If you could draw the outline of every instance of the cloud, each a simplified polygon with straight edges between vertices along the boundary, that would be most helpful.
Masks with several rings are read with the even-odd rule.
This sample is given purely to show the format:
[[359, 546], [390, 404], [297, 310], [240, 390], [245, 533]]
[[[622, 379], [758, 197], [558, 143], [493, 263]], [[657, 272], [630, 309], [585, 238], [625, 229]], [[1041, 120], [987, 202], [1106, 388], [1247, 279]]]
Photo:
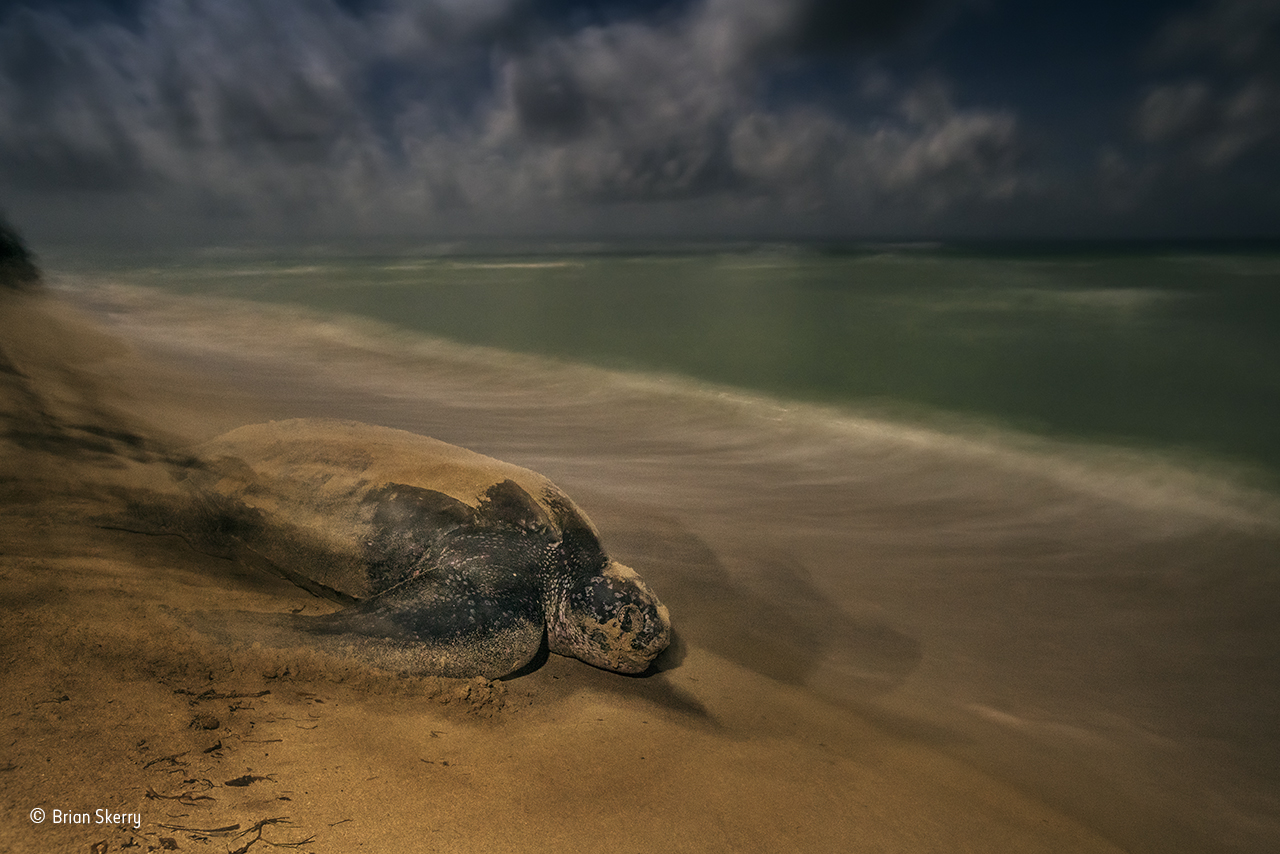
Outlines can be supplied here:
[[733, 128], [731, 149], [738, 174], [751, 179], [752, 188], [778, 201], [787, 210], [830, 208], [866, 218], [880, 211], [900, 214], [906, 207], [921, 213], [937, 213], [965, 200], [1007, 198], [1019, 190], [1017, 123], [1012, 113], [955, 107], [943, 88], [931, 83], [900, 93], [895, 112], [861, 128], [811, 109], [799, 109], [783, 115], [756, 113], [743, 117]]
[[[407, 231], [455, 227], [522, 229], [593, 220], [592, 211], [625, 211], [638, 222], [662, 223], [674, 204], [731, 222], [745, 215], [783, 225], [794, 211], [872, 222], [877, 210], [908, 212], [924, 223], [966, 200], [1006, 198], [1018, 192], [1019, 125], [1012, 111], [959, 106], [939, 81], [892, 80], [840, 111], [797, 95], [781, 100], [769, 94], [770, 74], [808, 52], [888, 43], [943, 8], [934, 2], [837, 4], [828, 0], [697, 0], [658, 16], [631, 15], [591, 21], [537, 20], [538, 4], [516, 0], [389, 0], [372, 4], [314, 0], [153, 0], [138, 3], [130, 20], [102, 16], [73, 20], [55, 8], [16, 7], [0, 20], [0, 190], [35, 209], [128, 198], [167, 221], [198, 227], [213, 221], [250, 231]], [[846, 65], [844, 85], [855, 91], [867, 71]]]
[[956, 108], [942, 86], [930, 84], [900, 90], [895, 97], [866, 103], [868, 115], [860, 121], [806, 104], [767, 107], [760, 95], [763, 70], [753, 59], [768, 37], [788, 29], [797, 6], [768, 0], [712, 1], [695, 8], [689, 17], [660, 26], [628, 23], [588, 28], [541, 43], [500, 63], [499, 99], [487, 118], [486, 149], [506, 152], [524, 187], [538, 186], [550, 198], [627, 202], [717, 196], [748, 204], [777, 203], [780, 211], [828, 209], [834, 212], [867, 211], [900, 198], [923, 214], [940, 211], [960, 197], [1008, 195], [1017, 185], [1011, 174], [1018, 146], [1016, 119], [1007, 111]]
[[1149, 56], [1161, 67], [1195, 69], [1178, 81], [1151, 85], [1134, 112], [1133, 126], [1140, 141], [1159, 148], [1158, 154], [1183, 166], [1214, 173], [1275, 145], [1280, 134], [1280, 0], [1218, 0], [1199, 11], [1178, 16], [1167, 23], [1157, 35]]
[[1202, 81], [1191, 81], [1178, 84], [1161, 85], [1151, 89], [1138, 108], [1135, 118], [1135, 125], [1139, 136], [1144, 142], [1153, 143], [1163, 142], [1201, 129], [1206, 122], [1211, 105], [1211, 88]]
[[[54, 189], [148, 194], [162, 207], [266, 220], [309, 207], [360, 208], [361, 197], [387, 181], [388, 156], [360, 94], [370, 63], [384, 53], [378, 27], [391, 23], [357, 21], [332, 2], [278, 3], [267, 11], [257, 3], [204, 0], [157, 0], [140, 8], [135, 28], [104, 20], [77, 27], [56, 13], [18, 9], [0, 30], [0, 173], [8, 185], [32, 191]], [[402, 40], [391, 43], [395, 49], [410, 49]]]
[[1226, 65], [1249, 66], [1268, 65], [1274, 69], [1280, 62], [1275, 49], [1280, 43], [1280, 3], [1275, 0], [1216, 0], [1197, 11], [1177, 15], [1165, 24], [1155, 38], [1150, 53], [1154, 61], [1178, 61], [1199, 55], [1211, 55]]
[[1094, 182], [1080, 182], [1102, 202], [1101, 214], [1111, 211], [1154, 231], [1267, 234], [1279, 226], [1280, 165], [1274, 155], [1280, 139], [1280, 0], [1211, 0], [1192, 10], [1175, 15], [1158, 27], [1139, 57], [1147, 77], [1132, 97], [1127, 127], [1100, 148]]

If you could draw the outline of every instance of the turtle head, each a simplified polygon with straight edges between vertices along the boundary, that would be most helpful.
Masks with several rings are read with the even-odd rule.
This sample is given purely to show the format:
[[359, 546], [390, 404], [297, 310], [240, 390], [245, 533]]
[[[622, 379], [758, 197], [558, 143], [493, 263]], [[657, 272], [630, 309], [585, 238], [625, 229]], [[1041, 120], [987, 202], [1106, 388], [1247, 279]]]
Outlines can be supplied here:
[[654, 658], [668, 646], [671, 638], [669, 611], [634, 570], [610, 559], [597, 575], [586, 578], [584, 583], [565, 590], [552, 619], [548, 620], [549, 649], [559, 654], [571, 656], [603, 669], [635, 675], [646, 670]]

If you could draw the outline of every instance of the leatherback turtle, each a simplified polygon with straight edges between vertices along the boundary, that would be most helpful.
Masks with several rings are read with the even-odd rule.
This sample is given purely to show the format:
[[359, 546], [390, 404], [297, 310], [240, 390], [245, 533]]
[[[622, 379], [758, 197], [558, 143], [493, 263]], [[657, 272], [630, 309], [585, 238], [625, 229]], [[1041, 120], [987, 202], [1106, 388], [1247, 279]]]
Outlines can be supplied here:
[[322, 617], [296, 618], [300, 628], [388, 665], [447, 676], [504, 676], [523, 667], [538, 654], [545, 633], [549, 650], [619, 673], [642, 673], [671, 641], [670, 613], [635, 571], [607, 557], [590, 520], [561, 490], [541, 475], [441, 441], [398, 430], [345, 421], [302, 419], [241, 427], [198, 448], [202, 465], [189, 475], [210, 531], [309, 590], [350, 606]]

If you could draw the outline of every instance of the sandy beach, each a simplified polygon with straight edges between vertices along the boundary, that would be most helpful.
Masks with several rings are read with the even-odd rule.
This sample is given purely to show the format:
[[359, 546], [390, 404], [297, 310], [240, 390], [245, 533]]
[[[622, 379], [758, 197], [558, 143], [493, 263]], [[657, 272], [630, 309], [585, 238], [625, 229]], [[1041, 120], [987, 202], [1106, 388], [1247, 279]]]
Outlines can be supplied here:
[[1001, 0], [0, 0], [0, 854], [552, 852], [556, 854], [1280, 854], [1280, 0], [1024, 3]]
[[[1131, 662], [1111, 667], [1098, 653], [1130, 629], [1101, 623], [1047, 634], [1037, 604], [1060, 596], [1054, 568], [1081, 559], [1030, 522], [995, 553], [964, 540], [1021, 475], [1006, 469], [983, 506], [967, 496], [968, 519], [949, 516], [947, 493], [966, 489], [966, 463], [900, 480], [896, 493], [871, 473], [859, 490], [812, 479], [770, 491], [761, 511], [741, 484], [802, 459], [724, 466], [681, 490], [673, 476], [698, 450], [616, 421], [565, 439], [561, 426], [538, 428], [537, 405], [498, 411], [459, 397], [454, 412], [438, 406], [419, 423], [401, 424], [375, 382], [342, 384], [318, 371], [244, 373], [252, 358], [160, 359], [161, 343], [127, 342], [52, 296], [0, 293], [0, 398], [5, 430], [0, 457], [0, 650], [5, 690], [0, 693], [0, 849], [7, 851], [440, 851], [1059, 852], [1192, 850], [1217, 830], [1215, 807], [1194, 803], [1202, 783], [1232, 796], [1212, 775], [1219, 752], [1182, 789], [1149, 789], [1185, 749], [1145, 748], [1195, 728], [1178, 687], [1138, 725], [1090, 701], [1111, 691], [1124, 709], [1141, 707], [1149, 695], [1126, 700]], [[554, 654], [527, 675], [494, 682], [392, 674], [306, 648], [253, 644], [253, 616], [332, 609], [274, 575], [199, 550], [180, 537], [129, 524], [130, 496], [174, 489], [169, 465], [191, 446], [242, 424], [303, 414], [376, 419], [381, 406], [386, 422], [509, 459], [551, 475], [592, 516], [612, 554], [638, 568], [671, 607], [678, 641], [643, 678], [621, 677]], [[1275, 532], [1208, 521], [1178, 534], [1154, 533], [1170, 509], [1127, 507], [1053, 522], [1087, 527], [1135, 569], [1110, 585], [1144, 584], [1144, 561], [1165, 564], [1185, 537], [1216, 538], [1214, 549], [1265, 565]], [[963, 572], [999, 571], [1001, 561], [1040, 567], [1046, 589], [966, 600], [923, 576], [892, 588], [872, 567], [897, 561], [937, 570], [944, 554]], [[825, 558], [867, 570], [841, 592], [806, 575]], [[821, 511], [849, 519], [846, 541], [803, 536]], [[795, 541], [779, 542], [755, 521], [790, 504]], [[1099, 647], [1082, 652], [1095, 683], [1082, 682], [1061, 645], [1100, 634]], [[931, 721], [920, 681], [967, 709], [967, 726], [941, 706]], [[1271, 833], [1257, 784], [1258, 811], [1240, 820], [1256, 839]], [[1228, 678], [1219, 696], [1263, 708], [1272, 689], [1242, 699]], [[1187, 666], [1200, 670], [1235, 652], [1236, 638]], [[486, 380], [439, 373], [437, 392]], [[903, 589], [914, 589], [916, 626], [901, 619]], [[1210, 624], [1216, 591], [1197, 581]], [[739, 565], [754, 566], [754, 587], [734, 581]], [[917, 529], [911, 537], [876, 537], [890, 525]], [[620, 482], [608, 461], [628, 461], [633, 476]], [[1117, 543], [1107, 525], [1145, 532]], [[1111, 714], [1110, 730], [1076, 726]], [[1260, 613], [1274, 588], [1258, 581]], [[1149, 678], [1179, 682], [1177, 668]]]

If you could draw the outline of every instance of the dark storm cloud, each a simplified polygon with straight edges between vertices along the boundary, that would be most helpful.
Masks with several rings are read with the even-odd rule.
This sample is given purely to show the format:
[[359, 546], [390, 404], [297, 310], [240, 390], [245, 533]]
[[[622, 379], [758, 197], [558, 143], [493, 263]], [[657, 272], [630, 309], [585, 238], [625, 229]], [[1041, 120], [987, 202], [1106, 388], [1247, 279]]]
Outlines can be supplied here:
[[1155, 33], [1143, 54], [1149, 80], [1135, 97], [1129, 123], [1129, 140], [1110, 147], [1101, 160], [1108, 197], [1123, 208], [1162, 210], [1190, 221], [1216, 219], [1230, 228], [1264, 233], [1276, 229], [1280, 178], [1275, 152], [1280, 144], [1280, 0], [1215, 0], [1169, 18]]
[[[134, 216], [197, 233], [210, 222], [251, 233], [360, 233], [440, 230], [668, 229], [886, 232], [943, 229], [1057, 198], [1088, 208], [1090, 188], [1035, 161], [1019, 105], [1006, 99], [990, 104], [921, 48], [978, 0], [874, 2], [823, 0], [235, 0], [29, 0], [0, 14], [0, 195], [16, 216], [55, 225], [78, 214], [93, 227], [104, 209], [122, 230]], [[1150, 27], [1150, 75], [1134, 95], [1128, 124], [1116, 127], [1091, 192], [1117, 209], [1150, 207], [1177, 168], [1232, 174], [1258, 159], [1276, 135], [1275, 4], [1234, 0]]]
[[[111, 189], [129, 186], [144, 178], [146, 170], [130, 140], [126, 117], [119, 115], [97, 90], [104, 70], [102, 57], [74, 42], [72, 30], [59, 19], [44, 19], [19, 12], [15, 25], [0, 32], [0, 72], [3, 76], [5, 110], [0, 145], [0, 167], [8, 180], [21, 187]], [[68, 89], [76, 89], [74, 97], [65, 96]]]
[[1135, 126], [1144, 143], [1179, 146], [1188, 160], [1210, 170], [1224, 167], [1264, 145], [1273, 144], [1280, 129], [1280, 0], [1220, 0], [1202, 12], [1175, 17], [1158, 35], [1151, 53], [1159, 65], [1180, 69], [1179, 79], [1154, 86], [1145, 96], [1135, 116]]
[[596, 106], [582, 89], [572, 69], [556, 56], [541, 55], [514, 62], [510, 68], [510, 95], [518, 122], [530, 135], [563, 138], [575, 136], [586, 130], [589, 118]]
[[[585, 28], [546, 39], [500, 62], [499, 100], [489, 117], [492, 139], [519, 153], [515, 167], [552, 196], [635, 201], [723, 195], [746, 207], [772, 205], [784, 213], [825, 208], [844, 215], [860, 216], [895, 195], [924, 215], [965, 196], [991, 197], [1009, 193], [1017, 182], [1010, 171], [1017, 145], [1015, 117], [1005, 111], [963, 110], [955, 107], [945, 88], [934, 83], [895, 87], [891, 84], [865, 104], [870, 120], [857, 121], [805, 104], [766, 107], [758, 95], [769, 64], [761, 59], [827, 5], [763, 0], [711, 0], [692, 6], [685, 16], [656, 25], [632, 22]], [[874, 4], [863, 4], [864, 19], [841, 18], [849, 32], [886, 35], [889, 22]]]
[[632, 21], [582, 29], [543, 40], [501, 63], [500, 99], [490, 120], [495, 137], [520, 150], [522, 172], [554, 195], [636, 201], [720, 195], [742, 210], [774, 208], [783, 215], [825, 209], [838, 216], [864, 216], [893, 196], [922, 215], [944, 208], [956, 197], [1007, 195], [1017, 183], [1010, 169], [1016, 150], [1016, 119], [1005, 111], [963, 110], [956, 108], [941, 85], [885, 86], [865, 103], [867, 117], [858, 120], [802, 103], [766, 106], [760, 97], [761, 84], [782, 44], [795, 51], [808, 47], [802, 36], [819, 20], [842, 25], [829, 34], [838, 41], [883, 39], [924, 11], [929, 4], [906, 4], [887, 16], [882, 4], [851, 4], [837, 15], [834, 4], [753, 0], [712, 0], [691, 5], [683, 16], [652, 25]]
[[882, 79], [858, 116], [842, 114], [799, 100], [767, 105], [761, 96], [771, 66], [780, 56], [889, 42], [935, 11], [935, 3], [837, 3], [826, 0], [702, 0], [653, 8], [616, 6], [609, 15], [538, 17], [547, 5], [523, 0], [387, 0], [365, 3], [303, 0], [140, 0], [85, 15], [85, 2], [18, 7], [0, 21], [0, 176], [8, 190], [38, 208], [41, 190], [136, 194], [152, 209], [199, 216], [214, 210], [262, 228], [413, 229], [459, 219], [516, 228], [590, 216], [593, 205], [703, 200], [702, 215], [764, 218], [827, 210], [838, 218], [870, 217], [888, 201], [926, 217], [961, 198], [1000, 198], [1016, 189], [1017, 121], [1010, 111], [959, 107], [938, 84]]

